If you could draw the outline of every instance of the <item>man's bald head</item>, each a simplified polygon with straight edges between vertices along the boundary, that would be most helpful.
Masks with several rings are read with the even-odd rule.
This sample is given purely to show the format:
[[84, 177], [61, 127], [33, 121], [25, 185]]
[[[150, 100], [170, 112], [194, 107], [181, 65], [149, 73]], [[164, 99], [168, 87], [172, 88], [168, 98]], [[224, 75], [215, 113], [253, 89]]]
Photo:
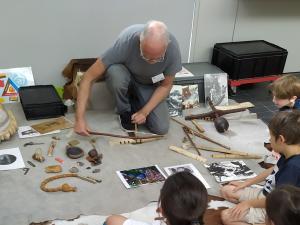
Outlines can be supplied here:
[[142, 41], [147, 41], [158, 42], [162, 43], [166, 45], [169, 43], [169, 34], [167, 28], [167, 27], [163, 22], [159, 21], [152, 20], [147, 23], [144, 29], [141, 34], [140, 39]]
[[154, 21], [149, 21], [140, 35], [140, 40], [141, 48], [143, 53], [146, 58], [154, 60], [164, 56], [165, 53], [168, 45], [170, 41], [169, 37], [169, 33], [167, 29], [167, 27], [163, 22], [159, 21], [156, 21], [152, 20]]

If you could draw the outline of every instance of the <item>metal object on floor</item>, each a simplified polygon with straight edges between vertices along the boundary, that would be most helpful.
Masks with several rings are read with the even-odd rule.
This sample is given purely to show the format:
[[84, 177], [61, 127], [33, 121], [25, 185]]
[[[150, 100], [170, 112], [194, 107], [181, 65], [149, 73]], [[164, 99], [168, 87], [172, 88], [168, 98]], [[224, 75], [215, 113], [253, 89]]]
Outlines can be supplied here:
[[23, 145], [24, 147], [32, 145], [41, 145], [45, 143], [30, 142], [28, 142]]
[[33, 167], [36, 167], [36, 165], [30, 161], [27, 161], [28, 164]]
[[26, 175], [29, 171], [30, 169], [27, 167], [26, 167], [22, 169], [24, 171], [24, 175]]

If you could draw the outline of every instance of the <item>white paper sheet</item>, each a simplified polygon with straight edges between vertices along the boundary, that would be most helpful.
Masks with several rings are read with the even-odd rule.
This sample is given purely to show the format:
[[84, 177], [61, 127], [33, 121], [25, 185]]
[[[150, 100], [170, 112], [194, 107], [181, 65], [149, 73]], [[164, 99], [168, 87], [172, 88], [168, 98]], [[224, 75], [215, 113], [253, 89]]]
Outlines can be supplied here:
[[58, 130], [51, 132], [43, 134], [40, 133], [34, 130], [32, 127], [28, 126], [20, 126], [18, 129], [18, 134], [19, 138], [28, 138], [41, 136], [51, 134], [58, 133], [61, 131], [59, 130]]
[[0, 170], [10, 170], [15, 169], [24, 168], [25, 166], [21, 153], [19, 148], [18, 147], [16, 148], [6, 149], [0, 150]]
[[196, 168], [193, 164], [184, 164], [180, 165], [172, 166], [168, 167], [164, 167], [164, 169], [168, 175], [171, 175], [177, 172], [186, 171], [190, 172], [191, 173], [201, 181], [207, 189], [211, 187], [210, 186], [201, 174]]
[[195, 75], [193, 74], [188, 70], [184, 67], [182, 67], [182, 70], [175, 74], [176, 79], [178, 77], [192, 77]]
[[228, 208], [232, 208], [236, 206], [237, 205], [228, 201], [221, 201], [211, 200], [208, 204], [208, 209], [213, 209], [217, 210], [219, 208], [223, 207]]

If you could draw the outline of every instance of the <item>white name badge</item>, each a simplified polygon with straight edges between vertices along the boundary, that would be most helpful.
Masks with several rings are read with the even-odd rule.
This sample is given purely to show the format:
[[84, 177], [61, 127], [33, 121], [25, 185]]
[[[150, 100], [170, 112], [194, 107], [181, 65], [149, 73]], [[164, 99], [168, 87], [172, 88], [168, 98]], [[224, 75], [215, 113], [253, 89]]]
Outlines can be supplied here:
[[165, 78], [163, 74], [158, 74], [160, 75], [153, 76], [152, 79], [153, 84], [158, 82], [164, 80]]

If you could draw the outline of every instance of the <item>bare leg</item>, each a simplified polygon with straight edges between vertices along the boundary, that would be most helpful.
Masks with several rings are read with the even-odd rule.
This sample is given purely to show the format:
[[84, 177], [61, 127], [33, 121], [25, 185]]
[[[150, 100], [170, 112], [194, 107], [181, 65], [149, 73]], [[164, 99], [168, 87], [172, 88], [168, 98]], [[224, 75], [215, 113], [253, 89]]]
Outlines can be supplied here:
[[123, 224], [127, 219], [126, 217], [119, 215], [112, 215], [107, 218], [105, 223], [107, 224], [105, 225], [123, 225]]
[[223, 187], [220, 190], [221, 196], [228, 201], [235, 203], [239, 203], [239, 201], [241, 194], [242, 191], [240, 190], [236, 192], [235, 192], [232, 190], [236, 187], [232, 185], [227, 185]]
[[221, 212], [221, 218], [224, 225], [248, 225], [250, 224], [244, 221], [245, 220], [244, 218], [247, 212], [246, 212], [239, 218], [233, 218], [230, 212], [230, 209], [226, 209]]

